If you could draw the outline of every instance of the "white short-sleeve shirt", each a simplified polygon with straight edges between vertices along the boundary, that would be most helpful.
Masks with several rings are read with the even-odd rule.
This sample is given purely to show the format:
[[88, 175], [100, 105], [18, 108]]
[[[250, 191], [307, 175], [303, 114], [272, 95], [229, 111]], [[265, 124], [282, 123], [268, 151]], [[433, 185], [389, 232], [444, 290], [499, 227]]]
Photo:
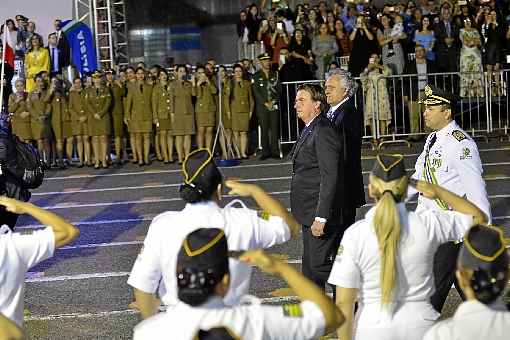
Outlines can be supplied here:
[[8, 232], [0, 235], [0, 312], [21, 327], [23, 327], [24, 305], [25, 277], [28, 269], [34, 266], [40, 262], [53, 256], [55, 248], [55, 236], [53, 230], [49, 227], [42, 230], [35, 231], [30, 235]]
[[[290, 231], [285, 221], [280, 217], [264, 215], [260, 217], [258, 212], [244, 207], [238, 208], [230, 207], [220, 208], [216, 203], [208, 202], [207, 203], [187, 204], [181, 212], [166, 212], [155, 217], [151, 224], [142, 249], [134, 265], [128, 281], [128, 285], [148, 293], [155, 293], [162, 279], [164, 289], [160, 291], [163, 304], [170, 306], [178, 302], [176, 276], [177, 255], [184, 239], [190, 232], [200, 228], [219, 228], [224, 230], [230, 251], [239, 251], [262, 248], [268, 248], [276, 244], [284, 243], [290, 239]], [[248, 293], [252, 267], [232, 259], [229, 261], [231, 280], [229, 292], [225, 298], [225, 302], [229, 305], [235, 304], [240, 297]]]
[[510, 338], [510, 312], [502, 309], [498, 310], [492, 308], [476, 300], [470, 300], [462, 303], [458, 308], [452, 318], [440, 322], [430, 328], [425, 335], [423, 340], [496, 340], [506, 340]]
[[[397, 205], [401, 223], [401, 231], [400, 244], [397, 256], [397, 280], [395, 300], [400, 302], [417, 301], [428, 301], [434, 290], [434, 281], [432, 271], [434, 253], [440, 244], [461, 238], [473, 222], [473, 217], [452, 211], [422, 210], [418, 212], [407, 211], [405, 204], [401, 203]], [[334, 285], [346, 288], [359, 288], [358, 302], [365, 304], [380, 304], [381, 299], [380, 280], [380, 258], [379, 247], [374, 229], [373, 222], [376, 206], [367, 212], [365, 219], [357, 222], [345, 231], [338, 254], [335, 260], [328, 282]]]
[[173, 308], [150, 318], [137, 325], [134, 330], [134, 340], [148, 340], [167, 339], [170, 333], [173, 340], [190, 340], [194, 339], [199, 330], [207, 330], [222, 327], [227, 329], [236, 338], [254, 340], [266, 340], [277, 339], [286, 340], [315, 339], [324, 334], [325, 326], [325, 320], [322, 312], [317, 305], [308, 300], [296, 305], [273, 306], [263, 305], [255, 298], [251, 297], [252, 305], [240, 305], [229, 307], [224, 306], [220, 298], [215, 297], [201, 307], [191, 307], [181, 302]]

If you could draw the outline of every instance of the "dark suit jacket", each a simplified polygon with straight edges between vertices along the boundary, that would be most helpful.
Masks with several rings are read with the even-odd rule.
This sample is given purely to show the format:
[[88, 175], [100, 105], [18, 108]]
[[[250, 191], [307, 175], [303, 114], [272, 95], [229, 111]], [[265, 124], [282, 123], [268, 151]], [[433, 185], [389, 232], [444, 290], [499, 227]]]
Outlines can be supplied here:
[[[445, 21], [441, 21], [435, 25], [434, 30], [434, 34], [436, 39], [435, 46], [437, 52], [439, 53], [443, 52], [443, 50], [447, 48], [447, 46], [444, 40], [447, 36]], [[454, 38], [453, 48], [458, 48], [460, 43], [459, 38], [459, 31], [456, 25], [452, 22], [450, 22], [451, 33], [451, 37]]]
[[331, 219], [334, 215], [333, 211], [336, 207], [336, 194], [338, 174], [339, 156], [342, 150], [342, 146], [337, 134], [330, 121], [324, 115], [318, 115], [310, 124], [307, 132], [299, 139], [291, 153], [293, 168], [291, 187], [291, 207], [292, 213], [300, 224], [310, 226], [316, 217], [326, 218], [330, 224], [336, 225], [335, 221]]
[[363, 117], [362, 113], [358, 111], [354, 104], [354, 98], [351, 98], [339, 106], [333, 114], [333, 124], [340, 138], [342, 146], [341, 159], [340, 164], [344, 166], [338, 170], [342, 172], [337, 188], [338, 194], [338, 200], [334, 203], [339, 205], [343, 208], [354, 209], [365, 204], [365, 194], [363, 180], [361, 161], [361, 146], [363, 130]]
[[[413, 101], [417, 101], [419, 92], [418, 89], [418, 72], [415, 60], [407, 61], [404, 70], [404, 74], [409, 75], [416, 75], [409, 77], [403, 77], [403, 87], [404, 95]], [[435, 62], [426, 59], [427, 69], [427, 74], [432, 74], [438, 72]], [[438, 83], [439, 87], [443, 83], [439, 84], [443, 79], [442, 77], [438, 77], [434, 80], [434, 76], [427, 76], [427, 84], [433, 84]]]

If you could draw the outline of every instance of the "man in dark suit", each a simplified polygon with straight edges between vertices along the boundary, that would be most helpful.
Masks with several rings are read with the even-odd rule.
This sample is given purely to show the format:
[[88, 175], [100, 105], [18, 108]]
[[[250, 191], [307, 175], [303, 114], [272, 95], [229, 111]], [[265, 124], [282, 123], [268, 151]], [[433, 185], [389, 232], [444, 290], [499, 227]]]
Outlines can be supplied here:
[[434, 32], [436, 39], [435, 49], [436, 49], [439, 72], [455, 72], [458, 70], [459, 56], [459, 31], [455, 24], [451, 20], [451, 14], [450, 9], [442, 7], [441, 20], [435, 26]]
[[407, 61], [404, 70], [404, 74], [413, 76], [403, 77], [403, 82], [404, 100], [407, 101], [409, 113], [409, 131], [405, 131], [413, 134], [410, 138], [411, 141], [415, 141], [419, 139], [417, 134], [424, 131], [421, 121], [423, 106], [419, 104], [419, 100], [421, 100], [425, 97], [424, 90], [426, 85], [434, 82], [433, 76], [427, 76], [428, 74], [437, 73], [437, 68], [434, 62], [426, 59], [426, 51], [424, 47], [418, 44], [415, 48], [415, 59], [413, 60]]
[[291, 210], [297, 221], [302, 225], [303, 241], [303, 255], [302, 268], [303, 274], [324, 290], [337, 251], [340, 243], [340, 239], [338, 230], [339, 220], [334, 212], [336, 208], [336, 198], [340, 161], [340, 155], [342, 151], [341, 142], [330, 121], [321, 113], [326, 101], [323, 89], [317, 85], [306, 84], [299, 86], [295, 101], [295, 107], [298, 117], [304, 122], [305, 126], [291, 153], [293, 168], [291, 187]]
[[338, 176], [343, 180], [337, 184], [338, 191], [338, 199], [335, 203], [339, 231], [343, 236], [343, 231], [355, 222], [356, 213], [356, 209], [366, 204], [361, 163], [361, 145], [363, 130], [363, 119], [362, 115], [355, 106], [354, 99], [354, 95], [356, 91], [356, 83], [349, 73], [340, 69], [332, 69], [327, 75], [325, 92], [326, 90], [327, 101], [330, 106], [327, 117], [333, 124], [340, 138], [342, 146], [341, 159], [340, 163], [345, 166], [338, 170], [344, 172]]

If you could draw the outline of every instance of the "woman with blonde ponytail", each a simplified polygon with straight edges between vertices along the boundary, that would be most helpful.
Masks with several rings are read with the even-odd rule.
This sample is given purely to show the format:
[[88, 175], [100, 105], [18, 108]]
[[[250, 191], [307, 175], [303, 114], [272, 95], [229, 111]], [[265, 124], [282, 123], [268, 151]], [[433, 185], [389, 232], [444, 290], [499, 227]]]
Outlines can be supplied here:
[[[430, 303], [430, 297], [434, 291], [434, 283], [432, 267], [434, 254], [439, 245], [445, 242], [461, 239], [465, 232], [473, 225], [486, 223], [486, 217], [483, 212], [470, 202], [438, 186], [425, 182], [408, 180], [402, 155], [379, 154], [369, 178], [369, 196], [375, 200], [375, 206], [368, 211], [364, 219], [359, 221], [346, 230], [328, 281], [331, 284], [336, 286], [336, 303], [346, 317], [346, 321], [338, 331], [338, 337], [343, 340], [359, 339], [398, 340], [421, 340], [427, 329], [432, 326], [439, 316]], [[418, 212], [408, 211], [404, 202], [408, 184], [412, 185], [424, 196], [432, 199], [439, 198], [448, 203], [453, 211], [442, 211], [424, 210]], [[358, 309], [354, 318], [354, 303], [358, 301]]]

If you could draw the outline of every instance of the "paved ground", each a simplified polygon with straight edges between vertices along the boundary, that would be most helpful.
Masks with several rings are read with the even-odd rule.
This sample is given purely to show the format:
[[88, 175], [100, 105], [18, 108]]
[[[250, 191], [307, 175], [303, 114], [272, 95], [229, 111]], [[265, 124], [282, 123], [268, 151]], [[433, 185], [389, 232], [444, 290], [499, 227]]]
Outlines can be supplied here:
[[[130, 339], [133, 327], [139, 320], [139, 316], [127, 306], [132, 300], [132, 292], [126, 281], [152, 218], [163, 211], [181, 209], [183, 204], [178, 197], [178, 187], [181, 181], [178, 165], [165, 166], [156, 162], [149, 169], [127, 165], [119, 169], [98, 170], [88, 169], [74, 169], [49, 173], [46, 181], [33, 195], [32, 202], [62, 215], [75, 223], [81, 229], [81, 236], [74, 244], [57, 252], [55, 257], [34, 268], [27, 279], [26, 300], [27, 313], [26, 317], [28, 333], [32, 339]], [[510, 226], [510, 144], [479, 142], [495, 223]], [[234, 176], [260, 185], [289, 206], [290, 163], [286, 160], [261, 162], [250, 160], [235, 168], [222, 169], [225, 176]], [[281, 303], [293, 298], [282, 295], [283, 282], [256, 271], [253, 277], [251, 293], [270, 303]], [[271, 252], [281, 254], [293, 265], [300, 267], [301, 245], [300, 240], [294, 240], [282, 246], [275, 247]], [[420, 144], [410, 149], [400, 150], [406, 153], [406, 166], [412, 168], [419, 152]], [[21, 218], [19, 230], [41, 228], [29, 218]], [[363, 165], [366, 178], [373, 161], [370, 151], [365, 151]], [[454, 292], [449, 298], [446, 315], [452, 313], [459, 299]], [[370, 203], [359, 211], [359, 217], [370, 207]], [[506, 236], [510, 238], [510, 229], [506, 228]], [[227, 196], [225, 203], [233, 198]]]

